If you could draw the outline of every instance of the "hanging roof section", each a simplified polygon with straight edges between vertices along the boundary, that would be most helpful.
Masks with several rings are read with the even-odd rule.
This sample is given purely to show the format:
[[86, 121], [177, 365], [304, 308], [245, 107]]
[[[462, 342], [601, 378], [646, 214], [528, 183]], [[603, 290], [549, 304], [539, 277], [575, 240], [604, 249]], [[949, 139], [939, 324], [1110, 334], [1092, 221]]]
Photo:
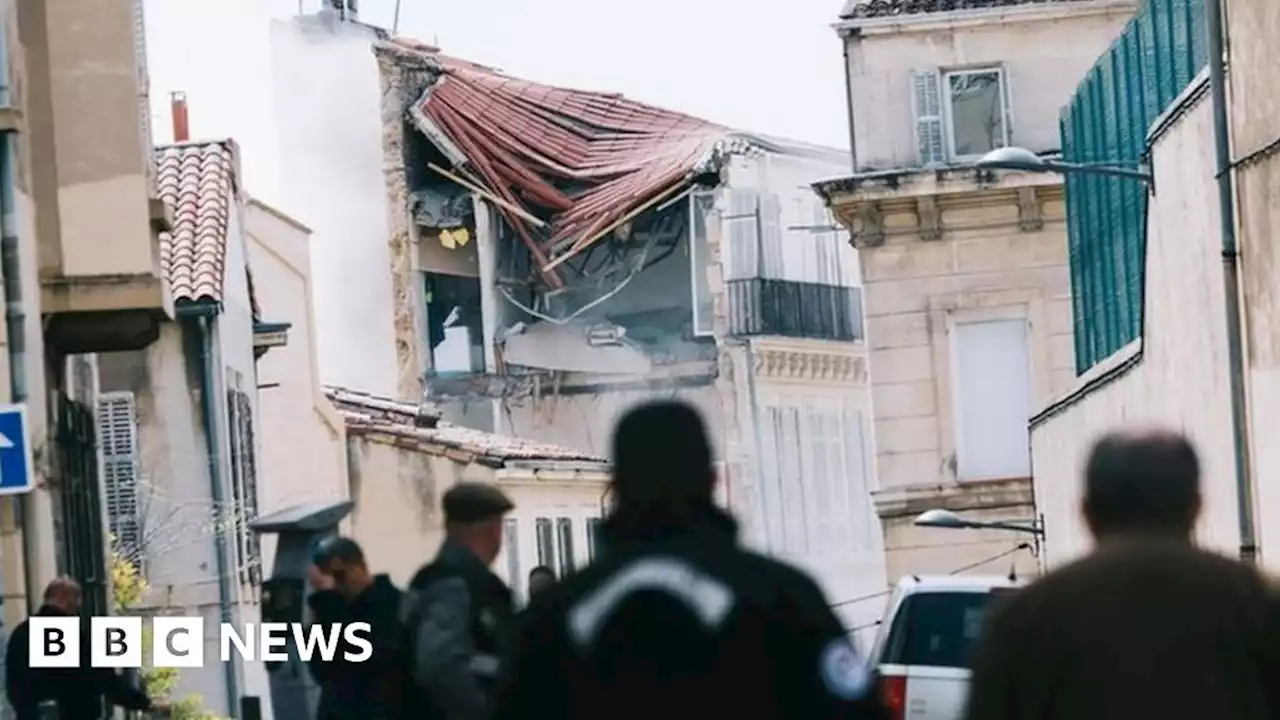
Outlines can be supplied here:
[[700, 174], [719, 168], [719, 159], [738, 145], [751, 146], [750, 140], [736, 140], [731, 129], [697, 118], [630, 100], [619, 94], [562, 88], [512, 77], [490, 68], [442, 55], [426, 46], [394, 41], [382, 45], [400, 54], [411, 53], [427, 63], [434, 79], [410, 110], [411, 121], [454, 163], [456, 172], [501, 200], [494, 205], [522, 238], [547, 277], [557, 265], [640, 214], [676, 196]]

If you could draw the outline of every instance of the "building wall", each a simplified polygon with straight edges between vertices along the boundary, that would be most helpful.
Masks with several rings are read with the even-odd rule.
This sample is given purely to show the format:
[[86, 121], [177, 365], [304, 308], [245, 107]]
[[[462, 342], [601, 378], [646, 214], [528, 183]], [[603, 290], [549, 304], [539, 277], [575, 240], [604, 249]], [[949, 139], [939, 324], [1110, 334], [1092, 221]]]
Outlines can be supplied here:
[[957, 69], [1004, 64], [1008, 77], [1009, 101], [1012, 109], [1011, 144], [1039, 152], [1059, 149], [1057, 113], [1082, 76], [1116, 36], [1137, 5], [1133, 0], [1097, 0], [1048, 6], [1037, 5], [976, 11], [965, 11], [858, 21], [858, 33], [846, 39], [857, 165], [861, 170], [918, 166], [913, 107], [913, 71], [938, 68]]
[[[1031, 429], [1037, 506], [1045, 517], [1047, 562], [1056, 566], [1087, 550], [1090, 543], [1079, 514], [1083, 462], [1091, 440], [1117, 426], [1150, 424], [1182, 430], [1193, 440], [1201, 457], [1205, 506], [1198, 534], [1202, 544], [1233, 554], [1238, 543], [1223, 309], [1224, 298], [1220, 259], [1217, 204], [1204, 199], [1215, 197], [1211, 103], [1202, 95], [1153, 143], [1152, 166], [1158, 191], [1150, 198], [1146, 258], [1144, 335], [1138, 348], [1133, 346], [1082, 377], [1073, 396], [1050, 409]], [[1089, 386], [1090, 379], [1108, 377]]]
[[[535, 526], [537, 518], [571, 519], [576, 566], [587, 560], [588, 537], [586, 518], [600, 518], [605, 475], [600, 473], [573, 474], [573, 479], [510, 479], [519, 475], [474, 464], [465, 464], [443, 457], [396, 445], [393, 437], [355, 435], [348, 438], [352, 482], [353, 516], [353, 536], [362, 545], [375, 571], [388, 573], [392, 580], [403, 587], [421, 566], [433, 558], [444, 538], [444, 520], [440, 504], [441, 495], [458, 482], [498, 483], [517, 506], [507, 519], [514, 521], [517, 533], [514, 543], [509, 539], [492, 569], [509, 583], [515, 570], [517, 594], [524, 592], [525, 575], [541, 561], [537, 549]], [[513, 548], [517, 561], [509, 560]]]
[[[342, 419], [321, 392], [314, 330], [310, 273], [310, 232], [261, 204], [251, 203], [246, 209], [246, 232], [249, 243], [249, 258], [264, 322], [290, 323], [287, 346], [272, 348], [257, 361], [259, 410], [258, 429], [262, 447], [260, 497], [261, 512], [268, 513], [307, 501], [345, 499], [348, 494], [345, 431]], [[263, 537], [264, 576], [269, 576], [276, 539], [274, 535]]]
[[714, 387], [708, 384], [701, 387], [677, 389], [630, 390], [559, 396], [549, 392], [539, 399], [526, 399], [518, 404], [508, 403], [499, 409], [498, 433], [557, 444], [605, 457], [610, 455], [613, 428], [620, 416], [635, 405], [651, 400], [681, 399], [700, 410], [716, 445], [722, 436], [720, 401]]
[[1242, 251], [1241, 269], [1245, 319], [1252, 440], [1251, 448], [1256, 510], [1263, 561], [1271, 568], [1280, 568], [1280, 484], [1262, 481], [1280, 474], [1280, 448], [1270, 441], [1265, 431], [1280, 424], [1280, 341], [1274, 328], [1280, 304], [1280, 245], [1274, 240], [1280, 220], [1280, 162], [1273, 148], [1259, 156], [1255, 154], [1272, 145], [1278, 135], [1274, 118], [1280, 116], [1280, 79], [1265, 71], [1269, 57], [1274, 53], [1273, 39], [1280, 33], [1280, 6], [1261, 0], [1232, 0], [1227, 15], [1231, 59], [1231, 102], [1233, 157], [1256, 157], [1236, 170], [1236, 185], [1239, 201], [1239, 239]]
[[[250, 0], [180, 2], [157, 0], [146, 2], [148, 48], [152, 64], [152, 115], [158, 141], [171, 131], [169, 92], [180, 91], [187, 95], [192, 137], [235, 137], [239, 147], [246, 191], [311, 227], [315, 241], [311, 260], [320, 373], [323, 382], [396, 397], [396, 367], [385, 189], [381, 135], [379, 77], [370, 46], [372, 31], [361, 26], [328, 23], [313, 16], [290, 18], [298, 6]], [[201, 57], [222, 57], [216, 68], [195, 60]], [[320, 4], [309, 0], [307, 10], [314, 11]]]
[[[957, 467], [962, 426], [956, 421], [959, 401], [954, 336], [957, 322], [1008, 319], [1026, 320], [1033, 409], [1070, 386], [1073, 376], [1073, 347], [1061, 190], [1054, 184], [1039, 187], [1041, 226], [1020, 221], [1016, 193], [1006, 190], [981, 193], [958, 179], [947, 195], [947, 182], [887, 194], [901, 196], [939, 194], [941, 237], [923, 240], [919, 208], [885, 202], [883, 225], [886, 235], [882, 245], [864, 244], [860, 251], [864, 280], [876, 440], [877, 505], [885, 527], [889, 577], [921, 572], [943, 572], [1002, 552], [1026, 539], [1005, 533], [958, 532], [937, 533], [912, 526], [915, 515], [933, 507], [985, 512], [1009, 519], [1026, 519], [1034, 515], [1026, 476], [962, 482]], [[1029, 556], [1023, 559], [1028, 569], [1036, 566]]]

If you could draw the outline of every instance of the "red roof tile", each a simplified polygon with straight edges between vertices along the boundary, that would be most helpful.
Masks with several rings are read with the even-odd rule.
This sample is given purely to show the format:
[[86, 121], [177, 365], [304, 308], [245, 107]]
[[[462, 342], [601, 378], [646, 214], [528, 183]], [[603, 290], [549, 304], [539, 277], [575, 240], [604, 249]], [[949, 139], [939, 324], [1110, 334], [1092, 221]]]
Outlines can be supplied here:
[[419, 427], [414, 423], [420, 412], [418, 405], [336, 387], [326, 387], [325, 394], [343, 417], [349, 434], [384, 435], [394, 438], [398, 444], [415, 450], [499, 468], [509, 461], [559, 461], [597, 463], [604, 469], [606, 461], [598, 456], [556, 445], [480, 431], [440, 421], [433, 427]]
[[419, 101], [417, 109], [465, 155], [469, 168], [493, 192], [506, 201], [550, 221], [550, 229], [539, 234], [515, 213], [499, 208], [530, 247], [536, 260], [545, 264], [552, 256], [575, 254], [627, 219], [671, 196], [691, 180], [699, 165], [730, 132], [727, 128], [697, 118], [632, 101], [618, 94], [568, 89], [531, 82], [423, 50], [439, 65], [440, 75]]
[[158, 194], [174, 211], [173, 231], [161, 235], [161, 263], [174, 301], [222, 300], [228, 229], [236, 185], [236, 149], [232, 140], [198, 143], [183, 143], [158, 147], [155, 151]]

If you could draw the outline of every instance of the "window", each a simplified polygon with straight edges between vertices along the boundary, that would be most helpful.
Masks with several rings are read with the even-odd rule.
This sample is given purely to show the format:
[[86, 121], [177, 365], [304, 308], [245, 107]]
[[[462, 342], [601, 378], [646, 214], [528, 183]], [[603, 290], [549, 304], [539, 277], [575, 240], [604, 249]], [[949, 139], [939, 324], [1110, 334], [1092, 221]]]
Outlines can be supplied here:
[[917, 148], [920, 164], [926, 166], [977, 158], [992, 150], [1009, 145], [1011, 118], [1007, 77], [1003, 68], [981, 68], [940, 72], [932, 69], [913, 72], [913, 103]]
[[508, 578], [508, 582], [514, 592], [519, 593], [522, 580], [519, 552], [520, 552], [518, 533], [519, 528], [517, 518], [506, 518], [503, 524], [503, 550]]
[[424, 297], [427, 306], [426, 315], [427, 332], [434, 372], [444, 374], [480, 372], [484, 369], [483, 331], [480, 304], [480, 284], [478, 278], [457, 276], [440, 273], [424, 273]]
[[537, 559], [538, 565], [544, 566], [554, 569], [556, 565], [555, 558], [555, 545], [551, 519], [540, 517], [535, 520], [535, 532]]
[[576, 568], [573, 539], [573, 527], [571, 519], [562, 517], [556, 521], [556, 537], [558, 568], [558, 576], [564, 577], [572, 573]]
[[108, 526], [114, 542], [113, 549], [141, 568], [144, 562], [143, 521], [140, 494], [140, 471], [136, 398], [132, 392], [100, 393], [97, 404], [97, 427], [102, 456], [102, 478]]
[[[231, 522], [227, 523], [235, 541], [237, 565], [239, 569], [241, 582], [247, 584], [256, 584], [261, 578], [261, 556], [259, 536], [249, 528], [249, 523], [258, 516], [258, 495], [256, 465], [256, 440], [254, 432], [251, 401], [247, 393], [234, 389], [227, 392], [229, 434], [232, 477]], [[222, 514], [225, 508], [218, 508], [218, 515]]]
[[957, 476], [963, 480], [1030, 477], [1030, 458], [1028, 424], [1032, 410], [1032, 398], [1027, 324], [1024, 318], [956, 323], [952, 329], [952, 384]]
[[690, 195], [689, 248], [695, 336], [710, 336], [713, 332], [713, 299], [707, 272], [710, 261], [710, 252], [706, 221], [707, 215], [714, 207], [714, 194], [710, 192], [695, 192]]
[[586, 521], [587, 533], [587, 549], [588, 561], [594, 561], [598, 555], [600, 546], [600, 542], [601, 522], [600, 518], [588, 518]]
[[936, 592], [910, 595], [904, 600], [892, 622], [881, 663], [933, 667], [966, 668], [980, 632], [983, 620], [995, 596], [985, 592]]

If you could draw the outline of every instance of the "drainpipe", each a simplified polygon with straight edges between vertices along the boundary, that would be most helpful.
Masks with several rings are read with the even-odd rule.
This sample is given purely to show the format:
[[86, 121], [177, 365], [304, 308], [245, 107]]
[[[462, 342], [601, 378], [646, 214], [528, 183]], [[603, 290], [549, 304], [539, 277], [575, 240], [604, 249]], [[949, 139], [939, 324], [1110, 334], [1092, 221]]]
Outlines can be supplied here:
[[[25, 316], [21, 270], [20, 240], [16, 226], [15, 177], [15, 152], [13, 132], [5, 132], [0, 138], [0, 276], [3, 280], [7, 342], [7, 354], [10, 376], [10, 401], [16, 405], [28, 401]], [[16, 527], [22, 537], [28, 615], [40, 605], [41, 580], [38, 541], [29, 530], [28, 518], [35, 519], [50, 508], [34, 495], [41, 490], [34, 490], [22, 498], [14, 500]], [[7, 44], [0, 42], [0, 107], [11, 108], [10, 78]]]
[[1239, 252], [1236, 231], [1236, 214], [1229, 133], [1226, 79], [1226, 54], [1228, 50], [1224, 36], [1223, 0], [1208, 0], [1205, 4], [1208, 54], [1216, 165], [1217, 190], [1220, 219], [1221, 251], [1225, 299], [1233, 447], [1235, 463], [1240, 559], [1247, 564], [1256, 564], [1258, 558], [1245, 382], [1241, 312], [1241, 300], [1239, 294]]
[[[214, 319], [218, 313], [217, 306], [200, 304], [177, 308], [178, 316], [192, 317], [197, 320], [201, 338], [200, 358], [202, 371], [201, 401], [206, 431], [206, 444], [209, 461], [210, 497], [215, 508], [221, 509], [227, 507], [223, 490], [222, 459], [217, 409], [217, 399], [214, 394], [216, 373], [214, 354]], [[215, 552], [221, 622], [233, 622], [232, 601], [232, 574], [225, 528], [218, 528], [215, 534]], [[239, 696], [237, 674], [237, 660], [222, 663], [230, 718], [239, 717]], [[223, 519], [218, 512], [219, 523]]]
[[853, 105], [853, 96], [851, 86], [851, 72], [849, 46], [851, 41], [856, 35], [853, 31], [841, 30], [839, 34], [842, 44], [844, 63], [844, 81], [846, 101], [846, 108], [852, 173], [857, 173], [857, 149]]

